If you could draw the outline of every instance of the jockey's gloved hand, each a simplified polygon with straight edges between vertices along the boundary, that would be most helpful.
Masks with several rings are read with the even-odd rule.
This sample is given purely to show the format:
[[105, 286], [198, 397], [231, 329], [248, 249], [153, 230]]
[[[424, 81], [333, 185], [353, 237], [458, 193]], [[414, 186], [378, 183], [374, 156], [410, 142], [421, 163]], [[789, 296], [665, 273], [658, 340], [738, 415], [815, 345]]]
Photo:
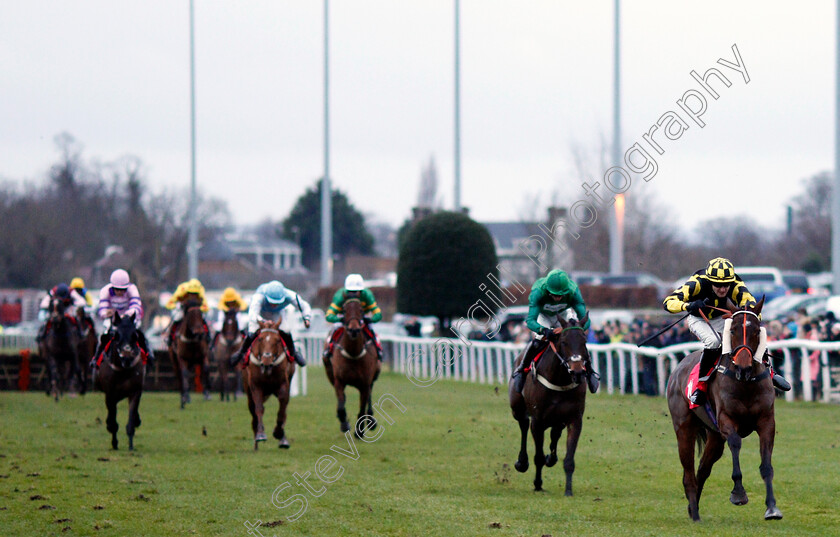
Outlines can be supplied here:
[[702, 308], [706, 305], [704, 300], [700, 299], [689, 302], [685, 310], [690, 313], [695, 313], [699, 312], [701, 308]]

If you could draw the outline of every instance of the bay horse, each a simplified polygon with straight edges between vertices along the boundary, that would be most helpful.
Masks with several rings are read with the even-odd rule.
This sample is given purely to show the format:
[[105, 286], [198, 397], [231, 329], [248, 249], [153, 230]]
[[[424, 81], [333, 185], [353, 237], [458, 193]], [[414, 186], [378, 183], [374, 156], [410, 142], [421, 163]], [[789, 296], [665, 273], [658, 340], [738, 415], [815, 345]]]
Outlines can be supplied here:
[[66, 309], [65, 303], [60, 298], [51, 298], [50, 302], [44, 335], [39, 345], [39, 349], [46, 362], [49, 374], [49, 384], [47, 390], [48, 395], [52, 395], [57, 403], [59, 396], [69, 389], [73, 388], [73, 382], [77, 381], [79, 385], [83, 386], [82, 369], [86, 366], [79, 363], [79, 350], [80, 334], [75, 318]]
[[337, 329], [343, 331], [333, 348], [331, 356], [324, 358], [325, 371], [329, 382], [334, 388], [337, 398], [337, 417], [340, 423], [340, 432], [346, 432], [350, 430], [345, 406], [346, 400], [345, 386], [352, 386], [359, 390], [360, 397], [359, 419], [364, 415], [370, 416], [369, 420], [357, 420], [354, 432], [358, 438], [363, 437], [366, 430], [376, 428], [376, 422], [373, 417], [372, 394], [373, 385], [381, 370], [374, 341], [366, 335], [364, 313], [360, 299], [349, 299], [344, 303], [342, 325]]
[[76, 313], [76, 320], [80, 329], [80, 338], [78, 350], [81, 384], [80, 394], [85, 395], [88, 383], [88, 369], [87, 365], [94, 355], [97, 345], [97, 337], [95, 327], [93, 321], [83, 307], [78, 307]]
[[200, 366], [200, 379], [205, 400], [210, 399], [209, 386], [209, 350], [206, 335], [206, 327], [200, 307], [200, 303], [189, 299], [184, 305], [185, 313], [169, 349], [170, 356], [176, 373], [177, 380], [181, 393], [181, 410], [190, 402], [189, 385], [189, 367]]
[[258, 450], [259, 442], [268, 440], [264, 430], [263, 417], [265, 410], [265, 402], [271, 395], [275, 395], [280, 403], [273, 435], [279, 442], [278, 448], [290, 448], [289, 442], [285, 435], [284, 426], [286, 419], [286, 411], [290, 396], [290, 384], [295, 372], [295, 362], [289, 359], [290, 354], [288, 342], [289, 335], [279, 329], [282, 319], [274, 321], [261, 320], [258, 331], [250, 349], [246, 352], [247, 362], [244, 375], [244, 385], [252, 420], [252, 428], [254, 435], [254, 450]]
[[[521, 445], [517, 461], [514, 465], [517, 471], [525, 473], [528, 469], [527, 438], [529, 426], [535, 446], [534, 463], [536, 467], [534, 486], [535, 491], [542, 490], [542, 466], [553, 467], [558, 460], [557, 445], [563, 430], [567, 428], [566, 452], [563, 464], [566, 478], [564, 495], [572, 496], [572, 478], [575, 468], [574, 457], [581, 433], [587, 388], [583, 362], [590, 361], [586, 345], [587, 333], [584, 327], [588, 319], [588, 311], [582, 320], [561, 321], [561, 332], [548, 334], [550, 344], [532, 364], [521, 394], [516, 392], [513, 378], [509, 383], [509, 400], [514, 419], [518, 422], [521, 434]], [[550, 453], [546, 456], [543, 450], [544, 434], [550, 428]], [[524, 352], [518, 356], [515, 365], [519, 366], [524, 356]]]
[[[680, 459], [684, 470], [683, 481], [690, 519], [699, 521], [699, 502], [704, 485], [715, 462], [722, 456], [725, 444], [729, 446], [733, 461], [732, 479], [734, 484], [729, 500], [735, 505], [745, 505], [749, 499], [743, 486], [739, 456], [743, 438], [755, 431], [759, 435], [760, 473], [765, 483], [765, 520], [782, 519], [782, 513], [776, 506], [772, 483], [774, 473], [771, 461], [775, 435], [774, 401], [775, 392], [769, 370], [762, 361], [766, 343], [759, 316], [764, 303], [763, 297], [755, 306], [739, 309], [730, 303], [722, 340], [722, 356], [716, 368], [717, 373], [708, 384], [708, 406], [690, 410], [685, 390], [693, 368], [699, 362], [701, 350], [689, 355], [675, 369], [668, 382], [667, 399], [678, 444]], [[694, 443], [702, 452], [696, 474], [694, 466]]]
[[237, 381], [240, 376], [239, 370], [234, 368], [233, 386], [229, 387], [229, 377], [230, 369], [229, 360], [232, 354], [236, 352], [242, 344], [243, 338], [242, 332], [239, 328], [239, 323], [237, 318], [238, 310], [230, 309], [225, 312], [221, 330], [217, 333], [212, 352], [213, 358], [217, 365], [220, 396], [221, 401], [230, 401], [231, 391], [233, 395], [233, 400], [237, 401], [236, 392]]
[[126, 426], [126, 432], [129, 442], [129, 451], [134, 449], [133, 440], [136, 429], [141, 425], [139, 407], [146, 371], [146, 362], [139, 344], [139, 337], [135, 322], [135, 314], [121, 317], [115, 312], [111, 330], [114, 337], [101, 352], [103, 357], [94, 381], [95, 387], [105, 393], [105, 401], [107, 409], [106, 428], [112, 434], [111, 449], [118, 450], [118, 442], [117, 438], [118, 424], [116, 419], [117, 403], [123, 399], [128, 397], [128, 420]]

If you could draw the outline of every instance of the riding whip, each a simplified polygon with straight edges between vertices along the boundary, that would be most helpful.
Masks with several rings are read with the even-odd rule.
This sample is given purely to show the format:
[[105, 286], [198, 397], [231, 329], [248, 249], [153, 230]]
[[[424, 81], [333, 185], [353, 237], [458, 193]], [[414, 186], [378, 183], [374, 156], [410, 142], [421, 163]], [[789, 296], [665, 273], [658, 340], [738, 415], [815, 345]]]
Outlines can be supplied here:
[[652, 335], [641, 341], [637, 343], [637, 347], [642, 347], [646, 343], [654, 339], [670, 329], [680, 322], [687, 318], [691, 314], [686, 312], [686, 315], [682, 316], [674, 322]]

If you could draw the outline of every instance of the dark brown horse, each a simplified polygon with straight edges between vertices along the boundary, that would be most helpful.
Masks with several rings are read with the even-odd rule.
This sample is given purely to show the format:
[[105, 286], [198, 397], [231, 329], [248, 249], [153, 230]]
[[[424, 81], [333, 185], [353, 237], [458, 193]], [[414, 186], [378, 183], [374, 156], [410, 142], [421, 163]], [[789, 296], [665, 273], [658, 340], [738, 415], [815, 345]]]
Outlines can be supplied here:
[[206, 327], [199, 304], [193, 301], [189, 301], [184, 304], [185, 312], [169, 349], [170, 355], [181, 392], [181, 409], [190, 402], [189, 385], [189, 369], [196, 366], [200, 366], [200, 377], [205, 400], [210, 399], [209, 386], [209, 350], [207, 340]]
[[134, 450], [133, 441], [135, 431], [140, 425], [139, 405], [144, 381], [146, 368], [139, 344], [139, 335], [135, 325], [135, 315], [121, 317], [115, 312], [112, 326], [113, 338], [102, 352], [104, 356], [94, 380], [95, 387], [104, 392], [107, 411], [106, 428], [112, 435], [112, 449], [118, 449], [118, 442], [117, 438], [118, 424], [116, 419], [117, 403], [123, 399], [128, 397], [128, 419], [125, 430], [129, 440], [129, 450]]
[[337, 417], [340, 422], [341, 432], [350, 431], [345, 405], [346, 401], [345, 386], [352, 386], [360, 391], [360, 403], [359, 418], [366, 415], [371, 417], [367, 420], [357, 420], [354, 432], [360, 439], [368, 428], [372, 429], [376, 427], [376, 422], [373, 417], [372, 394], [373, 385], [380, 372], [381, 367], [373, 339], [368, 336], [364, 327], [365, 322], [361, 302], [357, 299], [349, 299], [344, 303], [343, 326], [338, 328], [344, 332], [333, 348], [331, 356], [324, 359], [326, 374], [337, 395]]
[[[689, 516], [695, 521], [699, 520], [699, 502], [703, 488], [714, 464], [722, 455], [727, 443], [732, 454], [733, 464], [732, 478], [734, 486], [729, 500], [736, 505], [745, 505], [748, 500], [742, 481], [739, 455], [743, 438], [754, 432], [758, 432], [761, 461], [760, 473], [765, 483], [766, 493], [765, 520], [782, 519], [782, 512], [777, 508], [772, 486], [773, 472], [771, 461], [775, 435], [774, 401], [775, 393], [769, 371], [762, 361], [763, 348], [761, 323], [759, 317], [764, 299], [753, 308], [740, 309], [730, 308], [731, 318], [724, 330], [722, 356], [715, 375], [708, 385], [708, 407], [691, 410], [685, 392], [685, 387], [692, 369], [700, 358], [700, 352], [693, 353], [684, 359], [674, 371], [668, 383], [667, 396], [670, 411], [678, 442], [679, 454], [684, 471], [683, 483], [688, 504]], [[695, 476], [694, 461], [694, 443], [700, 448], [705, 444]], [[700, 416], [708, 411], [709, 420], [715, 429], [706, 426]]]
[[[567, 428], [566, 454], [563, 462], [566, 477], [565, 496], [572, 496], [572, 478], [575, 467], [574, 456], [581, 433], [587, 387], [584, 372], [584, 361], [588, 361], [587, 334], [583, 327], [588, 319], [588, 312], [582, 320], [561, 321], [560, 331], [549, 335], [551, 343], [531, 367], [521, 394], [515, 391], [513, 378], [509, 384], [509, 399], [514, 419], [518, 421], [521, 434], [521, 447], [515, 467], [519, 472], [526, 472], [529, 465], [527, 453], [527, 436], [529, 425], [535, 446], [534, 462], [536, 467], [534, 483], [535, 490], [542, 490], [542, 466], [553, 467], [557, 461], [557, 445], [563, 429]], [[544, 433], [550, 427], [550, 452], [547, 457], [543, 451]], [[524, 354], [519, 354], [515, 366], [521, 362]]]
[[92, 319], [87, 314], [84, 307], [78, 307], [76, 313], [76, 320], [80, 329], [80, 338], [78, 350], [80, 369], [81, 385], [80, 394], [85, 395], [88, 383], [88, 369], [87, 365], [93, 356], [97, 345], [97, 337], [95, 327]]
[[233, 368], [234, 379], [229, 379], [230, 368], [229, 361], [231, 355], [237, 351], [241, 345], [243, 339], [237, 318], [238, 310], [230, 309], [225, 312], [221, 329], [216, 335], [212, 354], [218, 370], [218, 380], [220, 392], [220, 400], [229, 401], [232, 392], [234, 401], [236, 401], [236, 388], [240, 374], [238, 369]]
[[83, 386], [82, 370], [86, 365], [79, 363], [79, 346], [80, 336], [78, 327], [74, 317], [66, 309], [65, 303], [60, 298], [51, 298], [49, 306], [49, 313], [46, 324], [44, 335], [39, 344], [41, 356], [45, 359], [49, 374], [49, 384], [47, 393], [54, 397], [55, 401], [59, 401], [59, 396], [68, 390], [75, 389], [74, 383]]
[[258, 449], [259, 442], [268, 440], [264, 428], [263, 419], [265, 402], [271, 395], [275, 395], [280, 403], [276, 423], [273, 433], [274, 438], [278, 440], [280, 448], [289, 448], [289, 442], [285, 436], [284, 427], [286, 416], [286, 411], [290, 396], [290, 384], [295, 372], [295, 363], [289, 359], [288, 335], [279, 330], [282, 319], [275, 321], [260, 321], [258, 332], [247, 354], [247, 363], [245, 367], [244, 382], [249, 408], [252, 418], [252, 428], [254, 435], [254, 450]]

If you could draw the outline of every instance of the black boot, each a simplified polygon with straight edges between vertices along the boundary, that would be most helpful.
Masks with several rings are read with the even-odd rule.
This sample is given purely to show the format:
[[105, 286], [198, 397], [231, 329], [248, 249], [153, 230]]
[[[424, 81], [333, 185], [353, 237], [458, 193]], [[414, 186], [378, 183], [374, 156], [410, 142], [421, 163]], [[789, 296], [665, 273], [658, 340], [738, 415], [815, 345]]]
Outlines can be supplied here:
[[294, 349], [293, 352], [294, 361], [297, 365], [301, 367], [305, 367], [306, 365], [306, 361], [298, 350]]
[[595, 371], [590, 358], [585, 361], [586, 377], [589, 391], [593, 394], [597, 392], [599, 385], [600, 375]]
[[[699, 377], [698, 381], [707, 383], [711, 378], [714, 372], [714, 368], [718, 361], [721, 355], [721, 348], [711, 349], [705, 348], [701, 357], [699, 368]], [[701, 406], [706, 403], [707, 397], [706, 392], [698, 386], [692, 393], [689, 399], [691, 403]]]
[[526, 376], [523, 371], [530, 366], [533, 360], [548, 344], [548, 340], [546, 338], [542, 339], [532, 339], [525, 351], [525, 353], [522, 361], [512, 374], [512, 379], [514, 379], [514, 390], [521, 395]]
[[230, 357], [229, 361], [229, 365], [233, 367], [243, 360], [245, 354], [253, 342], [256, 337], [256, 331], [255, 333], [247, 335], [241, 346], [239, 350]]

